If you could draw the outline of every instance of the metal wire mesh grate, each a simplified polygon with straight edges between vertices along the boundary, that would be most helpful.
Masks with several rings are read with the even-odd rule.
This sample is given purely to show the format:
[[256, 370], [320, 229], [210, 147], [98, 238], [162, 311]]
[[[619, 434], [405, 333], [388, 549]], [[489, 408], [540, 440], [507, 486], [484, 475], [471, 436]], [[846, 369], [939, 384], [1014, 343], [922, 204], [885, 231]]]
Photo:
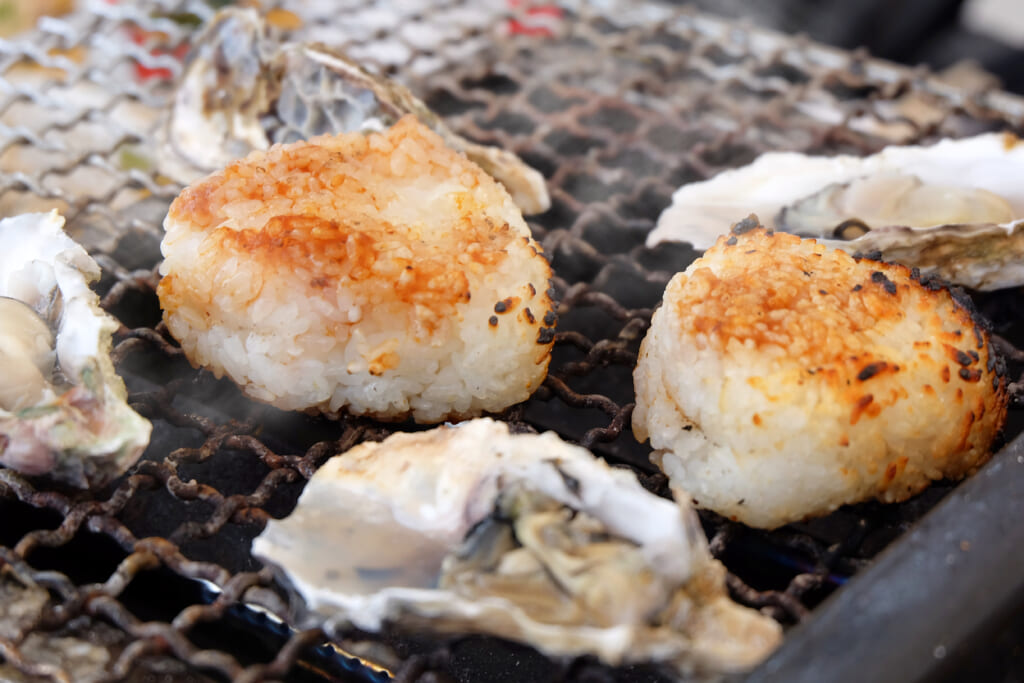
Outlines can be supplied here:
[[[79, 494], [43, 488], [5, 469], [0, 474], [0, 677], [21, 681], [164, 680], [375, 680], [377, 674], [326, 645], [322, 633], [288, 628], [289, 597], [248, 553], [265, 521], [290, 512], [305, 482], [325, 459], [397, 428], [351, 417], [332, 421], [283, 412], [245, 400], [232, 384], [191, 368], [162, 326], [155, 291], [161, 220], [180, 187], [160, 174], [152, 146], [190, 35], [213, 12], [205, 2], [96, 3], [62, 20], [44, 20], [32, 34], [0, 44], [0, 208], [5, 215], [55, 206], [67, 216], [71, 233], [86, 244], [104, 267], [103, 305], [121, 320], [114, 357], [128, 384], [132, 404], [155, 424], [152, 443], [140, 465], [105, 490]], [[639, 472], [648, 488], [666, 494], [664, 478], [653, 472], [628, 430], [637, 347], [668, 278], [698, 254], [684, 244], [644, 248], [644, 237], [677, 186], [750, 161], [764, 150], [789, 149], [816, 153], [871, 152], [890, 142], [918, 142], [994, 129], [1024, 131], [1024, 102], [1001, 93], [957, 91], [931, 76], [656, 4], [566, 2], [555, 8], [481, 9], [467, 0], [403, 3], [387, 7], [307, 1], [288, 8], [303, 18], [297, 35], [343, 45], [354, 56], [404, 79], [461, 134], [514, 150], [547, 175], [555, 205], [531, 224], [553, 265], [560, 319], [550, 377], [532, 399], [501, 416], [523, 430], [551, 429]], [[771, 533], [755, 532], [707, 513], [703, 518], [713, 552], [727, 564], [732, 595], [789, 624], [799, 621], [932, 506], [953, 486], [940, 484], [901, 506], [866, 504]], [[663, 675], [643, 669], [609, 671], [588, 660], [556, 664], [518, 647], [473, 637], [444, 642], [352, 633], [341, 645], [391, 668], [403, 680], [483, 677], [487, 666], [514, 658], [526, 676], [589, 681]], [[1018, 290], [978, 300], [1000, 333], [1020, 344], [1023, 299]], [[1007, 439], [1022, 427], [1018, 408]]]

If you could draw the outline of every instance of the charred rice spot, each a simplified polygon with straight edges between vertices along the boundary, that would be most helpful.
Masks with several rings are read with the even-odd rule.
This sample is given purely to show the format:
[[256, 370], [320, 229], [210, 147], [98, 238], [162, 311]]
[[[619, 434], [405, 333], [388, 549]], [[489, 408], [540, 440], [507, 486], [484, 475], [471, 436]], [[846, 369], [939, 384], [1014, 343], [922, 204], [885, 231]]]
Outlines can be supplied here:
[[544, 327], [539, 330], [537, 340], [537, 344], [545, 345], [553, 342], [555, 335], [555, 329], [550, 327]]
[[828, 294], [828, 292], [824, 289], [819, 289], [818, 291], [820, 295], [825, 296], [829, 295]]
[[966, 353], [973, 359], [973, 362], [977, 362], [981, 359], [980, 358], [979, 354], [975, 351], [974, 350], [970, 350]]
[[507, 297], [507, 298], [495, 304], [494, 311], [497, 313], [503, 313], [512, 310], [518, 305], [520, 301], [519, 297]]
[[872, 403], [874, 399], [873, 394], [867, 394], [860, 397], [857, 401], [851, 413], [850, 424], [855, 425], [859, 420], [861, 416], [869, 407]]
[[[954, 310], [960, 309], [964, 311], [974, 326], [984, 329], [989, 329], [989, 324], [986, 318], [980, 315], [973, 301], [962, 287], [949, 285], [947, 288], [950, 295], [953, 300]], [[980, 338], [980, 331], [973, 328], [976, 338]]]
[[948, 366], [944, 366], [940, 374], [941, 377], [944, 383], [949, 383], [951, 376], [950, 368]]
[[973, 383], [980, 381], [983, 372], [979, 369], [961, 368], [958, 373], [961, 379], [968, 382]]
[[550, 327], [554, 327], [557, 321], [557, 314], [552, 310], [548, 310], [545, 314], [542, 321], [545, 326]]
[[953, 353], [953, 358], [959, 365], [964, 366], [968, 366], [972, 364], [977, 358], [973, 359], [966, 353], [958, 349], [952, 349]]
[[533, 284], [528, 282], [527, 286], [530, 292], [530, 296], [531, 298], [535, 296], [536, 296], [537, 291]]
[[881, 372], [885, 371], [889, 366], [887, 362], [883, 361], [879, 361], [868, 365], [861, 369], [857, 376], [857, 381], [867, 381]]
[[740, 498], [737, 502], [736, 504], [739, 505], [743, 505], [745, 502], [745, 498]]
[[872, 282], [879, 284], [884, 288], [887, 293], [894, 295], [896, 294], [897, 290], [896, 284], [891, 281], [882, 271], [874, 271], [871, 276]]
[[732, 236], [731, 236], [726, 240], [725, 244], [729, 246], [735, 246], [738, 242], [738, 238], [734, 235]]
[[1003, 357], [990, 352], [988, 358], [986, 365], [988, 372], [993, 372], [998, 376], [1004, 376], [1007, 370], [1005, 360]]
[[330, 283], [328, 278], [322, 276], [318, 276], [310, 280], [310, 286], [314, 288], [323, 288], [327, 287]]
[[802, 274], [807, 277], [811, 277], [812, 273], [808, 271], [805, 270], [801, 270]]
[[528, 307], [527, 307], [522, 310], [527, 320], [530, 324], [534, 324], [536, 321], [535, 317], [532, 313]]
[[743, 252], [747, 255], [757, 253], [757, 249], [752, 249], [745, 252]]
[[974, 334], [978, 350], [984, 348], [984, 339], [983, 335], [981, 331], [976, 324], [972, 329]]
[[752, 417], [752, 421], [754, 425], [759, 426], [763, 425], [762, 424], [762, 419], [758, 413], [754, 413]]
[[852, 291], [857, 292], [861, 291], [863, 289], [863, 285], [859, 284], [856, 284], [852, 289]]
[[488, 322], [490, 326], [495, 327], [497, 326], [499, 321], [498, 320], [497, 316], [493, 315], [489, 318]]
[[754, 215], [752, 214], [733, 225], [731, 231], [733, 235], [740, 235], [755, 230], [760, 227], [759, 219]]
[[946, 289], [947, 285], [944, 280], [935, 274], [932, 273], [921, 276], [919, 280], [919, 283], [928, 290], [933, 292]]

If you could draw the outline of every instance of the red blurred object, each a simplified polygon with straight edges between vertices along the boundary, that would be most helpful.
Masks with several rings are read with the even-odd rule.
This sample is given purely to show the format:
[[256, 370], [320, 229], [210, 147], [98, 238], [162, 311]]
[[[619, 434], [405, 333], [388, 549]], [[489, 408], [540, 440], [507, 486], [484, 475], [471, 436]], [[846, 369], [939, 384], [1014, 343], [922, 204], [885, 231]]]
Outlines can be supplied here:
[[[136, 75], [140, 80], [159, 79], [169, 80], [173, 78], [173, 74], [170, 69], [162, 67], [154, 68], [149, 67], [137, 62], [135, 66]], [[185, 42], [170, 50], [160, 47], [152, 48], [149, 53], [154, 56], [170, 55], [179, 60], [183, 60], [188, 51], [189, 47]], [[130, 38], [135, 45], [144, 46], [155, 36], [152, 32], [133, 26], [129, 31]], [[117, 0], [106, 0], [113, 4]]]
[[557, 29], [563, 17], [563, 12], [561, 8], [551, 4], [533, 6], [529, 5], [528, 0], [508, 0], [508, 6], [513, 9], [517, 9], [521, 7], [527, 7], [521, 13], [521, 18], [508, 19], [507, 27], [509, 34], [544, 37], [554, 37]]

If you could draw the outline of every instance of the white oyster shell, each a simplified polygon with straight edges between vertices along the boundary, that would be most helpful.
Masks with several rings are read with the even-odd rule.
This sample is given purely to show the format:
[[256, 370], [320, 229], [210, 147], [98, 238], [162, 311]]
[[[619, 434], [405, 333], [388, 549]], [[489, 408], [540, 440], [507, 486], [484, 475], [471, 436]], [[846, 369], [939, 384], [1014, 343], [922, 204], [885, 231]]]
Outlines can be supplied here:
[[594, 653], [609, 664], [656, 659], [671, 664], [685, 674], [702, 676], [747, 669], [766, 657], [781, 639], [778, 623], [730, 600], [724, 586], [724, 567], [711, 557], [696, 516], [686, 501], [681, 506], [645, 491], [631, 471], [613, 468], [581, 448], [564, 443], [554, 434], [510, 435], [505, 424], [484, 418], [425, 432], [393, 435], [381, 443], [366, 443], [328, 461], [310, 480], [294, 512], [283, 521], [272, 520], [253, 544], [253, 554], [279, 567], [304, 600], [307, 622], [330, 629], [349, 624], [372, 632], [388, 627], [446, 632], [479, 632], [525, 641], [553, 657]]
[[[101, 486], [134, 464], [148, 443], [152, 425], [126, 405], [124, 383], [115, 371], [109, 355], [117, 322], [100, 308], [98, 298], [88, 284], [100, 276], [100, 268], [86, 252], [63, 232], [64, 219], [56, 212], [27, 214], [0, 220], [0, 297], [17, 300], [29, 306], [52, 332], [53, 355], [38, 354], [39, 324], [23, 325], [24, 315], [4, 318], [0, 352], [0, 364], [36, 364], [39, 383], [31, 400], [20, 400], [12, 383], [26, 384], [22, 373], [0, 373], [4, 402], [0, 409], [0, 464], [30, 475], [47, 475], [78, 487]], [[32, 353], [17, 355], [31, 346]], [[18, 338], [30, 334], [32, 340]]]
[[167, 120], [160, 130], [159, 170], [186, 185], [256, 150], [265, 150], [272, 142], [289, 142], [326, 133], [381, 131], [409, 113], [505, 186], [517, 206], [525, 214], [543, 213], [552, 206], [544, 176], [507, 150], [472, 142], [454, 132], [404, 85], [369, 72], [337, 48], [317, 43], [280, 42], [255, 9], [228, 6], [214, 14], [191, 50]]
[[548, 211], [551, 201], [543, 175], [509, 151], [472, 142], [451, 131], [435, 113], [398, 82], [369, 72], [338, 49], [318, 43], [281, 42], [255, 9], [231, 7], [220, 10], [207, 24], [191, 50], [168, 117], [158, 133], [160, 140], [158, 165], [161, 172], [183, 184], [188, 184], [255, 150], [267, 149], [272, 142], [289, 142], [328, 133], [381, 131], [409, 113], [440, 135], [448, 146], [463, 153], [506, 187], [518, 207], [527, 215]]
[[[1019, 180], [1024, 171], [1024, 145], [1013, 135], [992, 133], [960, 140], [945, 140], [932, 146], [892, 146], [865, 158], [849, 156], [816, 157], [793, 153], [766, 153], [744, 168], [724, 172], [707, 181], [681, 186], [647, 238], [648, 247], [664, 241], [683, 241], [705, 250], [736, 221], [754, 212], [765, 226], [819, 239], [854, 254], [881, 251], [883, 258], [937, 274], [955, 283], [986, 291], [1024, 284], [1024, 187]], [[834, 239], [837, 227], [849, 218], [864, 222], [871, 231], [852, 240]]]

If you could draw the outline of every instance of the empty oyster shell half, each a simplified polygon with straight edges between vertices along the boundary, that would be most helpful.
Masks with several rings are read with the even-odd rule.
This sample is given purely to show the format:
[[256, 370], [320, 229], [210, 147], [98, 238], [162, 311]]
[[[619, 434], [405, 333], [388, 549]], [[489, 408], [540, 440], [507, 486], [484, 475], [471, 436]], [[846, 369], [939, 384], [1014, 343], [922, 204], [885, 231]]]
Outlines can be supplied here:
[[100, 268], [86, 252], [63, 232], [64, 219], [55, 211], [45, 214], [25, 214], [0, 221], [0, 464], [29, 475], [45, 475], [78, 487], [101, 486], [122, 473], [139, 458], [148, 443], [152, 425], [127, 406], [125, 388], [110, 359], [113, 332], [119, 324], [100, 308], [97, 295], [89, 288], [89, 282], [100, 277]]
[[254, 9], [226, 8], [217, 13], [203, 31], [189, 55], [170, 115], [160, 133], [159, 171], [186, 185], [256, 149], [267, 149], [272, 142], [291, 142], [326, 133], [382, 131], [409, 113], [439, 134], [449, 146], [461, 152], [505, 186], [516, 203], [525, 214], [544, 213], [551, 205], [543, 176], [509, 151], [471, 142], [453, 132], [421, 101], [399, 83], [371, 73], [336, 48], [317, 43], [282, 43], [272, 36], [260, 15]]
[[310, 480], [293, 514], [280, 522], [272, 520], [253, 544], [253, 553], [279, 567], [305, 602], [305, 622], [332, 630], [348, 624], [373, 632], [384, 628], [485, 633], [524, 641], [553, 657], [594, 653], [609, 664], [648, 660], [665, 661], [689, 676], [746, 670], [767, 656], [780, 640], [780, 625], [755, 611], [732, 602], [726, 594], [723, 566], [711, 557], [696, 516], [687, 503], [679, 505], [645, 491], [631, 471], [614, 469], [582, 448], [564, 443], [554, 434], [511, 436], [506, 425], [483, 417], [457, 426], [392, 436], [381, 443], [366, 443], [328, 461]]
[[752, 212], [768, 220], [766, 226], [818, 239], [854, 254], [880, 252], [884, 259], [936, 273], [952, 282], [984, 291], [1024, 285], [1024, 186], [1018, 181], [1024, 170], [1024, 144], [1010, 134], [992, 134], [959, 140], [946, 140], [929, 147], [889, 147], [872, 157], [815, 157], [792, 153], [766, 153], [747, 167], [724, 172], [710, 180], [681, 187], [647, 239], [648, 247], [663, 241], [684, 241], [705, 250], [738, 219]]

